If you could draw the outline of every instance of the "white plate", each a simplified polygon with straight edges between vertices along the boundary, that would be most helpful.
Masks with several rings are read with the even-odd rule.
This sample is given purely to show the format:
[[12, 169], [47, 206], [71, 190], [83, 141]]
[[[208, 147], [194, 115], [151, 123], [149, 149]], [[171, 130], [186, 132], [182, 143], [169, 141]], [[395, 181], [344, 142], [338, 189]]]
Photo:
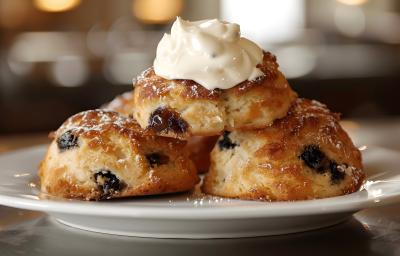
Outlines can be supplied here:
[[349, 195], [325, 199], [293, 202], [261, 202], [227, 199], [189, 194], [180, 194], [161, 196], [136, 198], [98, 202], [86, 202], [71, 200], [45, 200], [37, 198], [39, 191], [35, 185], [37, 167], [45, 152], [47, 146], [40, 146], [0, 155], [0, 204], [13, 207], [46, 212], [62, 223], [74, 227], [92, 231], [112, 234], [133, 236], [167, 238], [212, 238], [247, 237], [283, 234], [310, 230], [335, 224], [344, 220], [361, 209], [400, 201], [400, 153], [382, 148], [373, 148], [365, 150], [363, 154], [368, 180], [363, 190]]

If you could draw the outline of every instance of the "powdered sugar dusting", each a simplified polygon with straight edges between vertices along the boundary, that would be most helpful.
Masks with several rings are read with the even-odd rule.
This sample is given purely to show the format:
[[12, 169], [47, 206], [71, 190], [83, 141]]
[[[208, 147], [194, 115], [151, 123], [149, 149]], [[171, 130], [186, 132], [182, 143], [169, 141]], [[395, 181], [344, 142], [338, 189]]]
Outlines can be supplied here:
[[98, 110], [91, 110], [82, 112], [75, 115], [66, 120], [62, 126], [56, 131], [56, 136], [59, 136], [68, 130], [77, 136], [82, 136], [91, 139], [90, 145], [95, 145], [102, 144], [103, 141], [107, 139], [106, 133], [112, 130], [125, 135], [131, 138], [144, 135], [145, 133], [134, 120], [120, 115], [118, 113], [111, 111], [96, 109]]

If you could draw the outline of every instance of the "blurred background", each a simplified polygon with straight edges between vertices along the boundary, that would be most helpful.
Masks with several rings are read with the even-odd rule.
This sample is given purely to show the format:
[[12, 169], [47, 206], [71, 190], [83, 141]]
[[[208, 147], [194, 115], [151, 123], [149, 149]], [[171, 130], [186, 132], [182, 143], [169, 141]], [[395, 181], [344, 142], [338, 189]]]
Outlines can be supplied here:
[[383, 118], [400, 116], [399, 96], [400, 58], [400, 0], [283, 0], [277, 1], [265, 0], [119, 0], [0, 0], [0, 134], [49, 131], [56, 128], [69, 116], [79, 111], [98, 107], [123, 92], [132, 89], [132, 80], [143, 70], [152, 65], [157, 44], [164, 32], [169, 31], [171, 24], [177, 15], [190, 20], [217, 18], [240, 24], [243, 36], [255, 41], [265, 49], [276, 54], [281, 68], [294, 88], [301, 96], [317, 99], [327, 104], [334, 111], [343, 113], [345, 118]]

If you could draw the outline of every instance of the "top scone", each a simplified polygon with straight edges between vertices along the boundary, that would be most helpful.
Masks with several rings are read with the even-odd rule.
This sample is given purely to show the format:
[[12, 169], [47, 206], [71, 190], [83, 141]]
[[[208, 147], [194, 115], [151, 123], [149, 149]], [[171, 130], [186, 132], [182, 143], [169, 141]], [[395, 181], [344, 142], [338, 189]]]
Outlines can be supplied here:
[[276, 119], [284, 117], [297, 95], [290, 87], [283, 74], [279, 71], [275, 56], [268, 52], [264, 52], [262, 63], [256, 66], [265, 74], [252, 81], [247, 80], [238, 84], [232, 88], [223, 90], [219, 89], [209, 90], [191, 80], [179, 79], [169, 80], [156, 75], [153, 68], [146, 70], [136, 81], [134, 92], [134, 105], [133, 116], [138, 122], [142, 128], [154, 131], [164, 136], [186, 139], [195, 135], [207, 136], [212, 135], [217, 135], [224, 131], [255, 129], [267, 127]]

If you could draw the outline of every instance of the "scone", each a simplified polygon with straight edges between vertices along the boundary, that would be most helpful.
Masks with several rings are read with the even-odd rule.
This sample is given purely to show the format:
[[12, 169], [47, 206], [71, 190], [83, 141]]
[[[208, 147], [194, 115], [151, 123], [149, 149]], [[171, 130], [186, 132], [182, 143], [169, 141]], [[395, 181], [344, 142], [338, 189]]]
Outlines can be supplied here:
[[250, 129], [263, 128], [269, 125], [276, 119], [285, 116], [290, 106], [298, 96], [293, 92], [283, 74], [279, 71], [275, 56], [265, 51], [262, 64], [257, 66], [265, 74], [252, 81], [247, 80], [229, 89], [223, 90], [219, 89], [209, 90], [194, 81], [181, 79], [167, 80], [155, 74], [153, 68], [146, 70], [136, 81], [134, 93], [134, 108], [133, 115], [142, 128], [154, 131], [164, 136], [186, 139], [194, 135], [201, 136], [219, 135], [225, 130]]
[[289, 111], [287, 116], [277, 121], [270, 127], [258, 130], [225, 132], [218, 141], [211, 154], [211, 163], [210, 172], [206, 175], [202, 188], [205, 193], [227, 197], [246, 199], [279, 201], [323, 198], [342, 195], [357, 191], [363, 183], [364, 175], [360, 152], [353, 144], [349, 137], [339, 124], [339, 116], [329, 111], [326, 106], [318, 102], [305, 99], [298, 99]]
[[187, 155], [184, 150], [185, 142], [170, 138], [158, 137], [144, 132], [133, 120], [122, 116], [115, 112], [100, 110], [91, 110], [74, 115], [69, 119], [54, 133], [54, 139], [49, 148], [47, 154], [41, 164], [39, 172], [41, 183], [41, 191], [52, 196], [88, 200], [97, 200], [121, 197], [150, 195], [186, 191], [192, 189], [199, 180], [194, 165]]
[[[185, 149], [189, 154], [190, 159], [193, 161], [199, 173], [204, 173], [208, 171], [210, 163], [210, 153], [214, 146], [219, 136], [194, 136], [187, 139], [187, 143]], [[133, 91], [129, 91], [122, 94], [118, 96], [110, 102], [101, 107], [107, 110], [115, 111], [127, 117], [131, 117], [134, 108], [133, 97]]]

